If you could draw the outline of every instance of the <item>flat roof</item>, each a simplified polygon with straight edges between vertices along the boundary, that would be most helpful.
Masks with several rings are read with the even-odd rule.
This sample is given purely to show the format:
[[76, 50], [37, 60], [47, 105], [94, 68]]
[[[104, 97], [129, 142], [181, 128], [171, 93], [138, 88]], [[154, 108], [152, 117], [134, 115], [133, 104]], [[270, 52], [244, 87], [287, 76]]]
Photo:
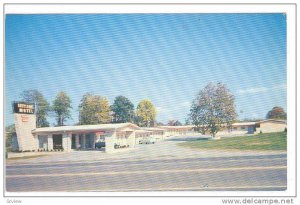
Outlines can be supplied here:
[[282, 123], [286, 124], [288, 122], [286, 120], [282, 120], [272, 119], [266, 119], [268, 120], [263, 120], [257, 123], [273, 122]]
[[137, 130], [140, 129], [137, 125], [130, 123], [118, 123], [114, 124], [105, 124], [87, 125], [68, 126], [51, 127], [47, 127], [37, 128], [33, 130], [32, 129], [32, 133], [42, 133], [61, 132], [74, 132], [91, 131], [110, 130], [120, 129], [128, 127], [132, 127]]
[[168, 131], [173, 130], [184, 130], [191, 129], [195, 127], [194, 125], [185, 125], [181, 126], [159, 126], [159, 128], [161, 128], [165, 130], [170, 130]]
[[144, 130], [136, 130], [136, 133], [152, 133], [152, 131]]
[[254, 125], [262, 123], [271, 122], [282, 123], [286, 124], [286, 120], [282, 120], [270, 119], [265, 119], [267, 120], [263, 120], [256, 122], [241, 122], [233, 123], [232, 126], [241, 126]]
[[241, 126], [254, 125], [257, 123], [255, 122], [236, 122], [238, 123], [233, 123], [232, 126]]
[[142, 127], [143, 130], [158, 131], [165, 131], [165, 129], [156, 127]]

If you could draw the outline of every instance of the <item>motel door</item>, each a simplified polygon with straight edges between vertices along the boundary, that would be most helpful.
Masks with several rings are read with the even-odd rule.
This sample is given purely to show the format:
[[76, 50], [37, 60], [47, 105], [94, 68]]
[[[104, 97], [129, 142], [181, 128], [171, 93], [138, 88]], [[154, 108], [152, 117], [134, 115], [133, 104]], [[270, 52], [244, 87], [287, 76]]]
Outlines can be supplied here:
[[85, 148], [90, 149], [94, 148], [94, 143], [95, 145], [94, 139], [94, 135], [92, 134], [86, 134], [86, 141]]
[[248, 126], [248, 134], [253, 134], [254, 132], [254, 126]]
[[72, 134], [71, 148], [72, 149], [76, 149], [76, 135]]
[[56, 135], [53, 135], [53, 149], [62, 149], [63, 148], [62, 145], [62, 135], [60, 134]]

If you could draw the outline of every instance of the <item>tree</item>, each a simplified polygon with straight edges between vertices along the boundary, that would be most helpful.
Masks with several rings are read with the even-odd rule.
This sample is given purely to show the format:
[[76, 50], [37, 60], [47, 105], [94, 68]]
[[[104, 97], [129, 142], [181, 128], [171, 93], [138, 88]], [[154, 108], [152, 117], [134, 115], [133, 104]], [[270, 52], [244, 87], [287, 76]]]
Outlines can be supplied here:
[[79, 122], [81, 125], [86, 124], [94, 124], [107, 123], [111, 122], [110, 109], [109, 103], [107, 99], [104, 97], [88, 93], [86, 94], [85, 94], [81, 100], [81, 104], [79, 106]]
[[165, 124], [164, 123], [155, 121], [154, 126], [164, 126]]
[[155, 121], [156, 115], [156, 110], [154, 106], [151, 102], [152, 101], [145, 99], [147, 100], [142, 100], [138, 105], [136, 110], [137, 122], [139, 126], [143, 126], [150, 127], [151, 125], [153, 126]]
[[287, 119], [287, 115], [283, 108], [281, 107], [276, 106], [271, 109], [273, 110], [270, 110], [267, 114], [266, 118], [269, 119], [280, 119], [285, 120]]
[[47, 120], [48, 113], [50, 110], [50, 106], [49, 104], [42, 94], [37, 90], [26, 90], [22, 92], [21, 97], [23, 101], [28, 103], [32, 103], [35, 105], [36, 123], [37, 127], [47, 127], [49, 126], [49, 122]]
[[133, 122], [134, 116], [134, 106], [129, 99], [123, 96], [117, 96], [114, 101], [114, 103], [111, 107], [111, 109], [113, 113], [113, 122], [119, 123], [132, 122]]
[[188, 116], [185, 120], [185, 125], [191, 125], [191, 120]]
[[12, 139], [13, 135], [16, 131], [15, 129], [15, 125], [13, 124], [5, 127], [6, 139], [5, 138], [6, 146], [6, 152], [8, 152], [12, 151]]
[[230, 91], [225, 85], [221, 83], [217, 83], [216, 85], [210, 83], [199, 92], [196, 98], [193, 102], [190, 111], [190, 118], [192, 122], [196, 127], [197, 130], [204, 134], [208, 131], [215, 137], [216, 133], [223, 127], [230, 127], [235, 120], [237, 116], [236, 109], [235, 111], [234, 96], [230, 92]]
[[171, 120], [166, 124], [169, 126], [181, 126], [182, 124], [180, 121], [176, 120]]
[[56, 97], [56, 98], [53, 103], [52, 109], [56, 116], [57, 124], [59, 126], [64, 126], [64, 122], [71, 117], [70, 109], [72, 108], [71, 105], [71, 101], [68, 95], [64, 92], [59, 92]]

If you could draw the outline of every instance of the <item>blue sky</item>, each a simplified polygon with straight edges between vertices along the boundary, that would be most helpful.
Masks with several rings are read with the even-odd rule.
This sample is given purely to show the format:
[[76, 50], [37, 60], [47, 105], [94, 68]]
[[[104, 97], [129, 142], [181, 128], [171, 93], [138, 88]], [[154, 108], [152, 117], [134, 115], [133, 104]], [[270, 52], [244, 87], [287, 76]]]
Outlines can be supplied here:
[[[286, 110], [287, 99], [286, 95], [286, 16], [282, 14], [119, 14], [23, 15], [6, 15], [5, 34], [5, 101], [6, 105], [5, 116], [5, 122], [9, 124], [13, 123], [13, 116], [10, 104], [15, 100], [20, 100], [20, 95], [23, 90], [30, 89], [36, 89], [43, 93], [47, 100], [52, 103], [57, 93], [64, 90], [72, 100], [72, 119], [68, 120], [67, 124], [75, 124], [78, 120], [78, 106], [83, 95], [88, 92], [107, 97], [111, 104], [116, 96], [123, 95], [129, 98], [135, 106], [143, 99], [150, 99], [158, 110], [157, 120], [163, 122], [173, 119], [177, 119], [183, 122], [187, 116], [191, 102], [195, 98], [198, 91], [210, 82], [224, 82], [235, 96], [237, 111], [240, 119], [249, 118], [264, 118], [267, 112], [275, 106], [281, 106]], [[50, 123], [54, 122], [54, 118], [49, 118]]]

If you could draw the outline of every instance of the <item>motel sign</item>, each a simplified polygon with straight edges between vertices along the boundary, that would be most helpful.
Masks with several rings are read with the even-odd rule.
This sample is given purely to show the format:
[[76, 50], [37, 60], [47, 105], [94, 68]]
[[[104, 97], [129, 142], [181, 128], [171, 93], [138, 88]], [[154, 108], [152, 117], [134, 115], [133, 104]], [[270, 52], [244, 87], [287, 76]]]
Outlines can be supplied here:
[[34, 114], [35, 109], [34, 108], [34, 104], [28, 103], [18, 102], [14, 102], [13, 105], [13, 109], [14, 113], [27, 114]]

